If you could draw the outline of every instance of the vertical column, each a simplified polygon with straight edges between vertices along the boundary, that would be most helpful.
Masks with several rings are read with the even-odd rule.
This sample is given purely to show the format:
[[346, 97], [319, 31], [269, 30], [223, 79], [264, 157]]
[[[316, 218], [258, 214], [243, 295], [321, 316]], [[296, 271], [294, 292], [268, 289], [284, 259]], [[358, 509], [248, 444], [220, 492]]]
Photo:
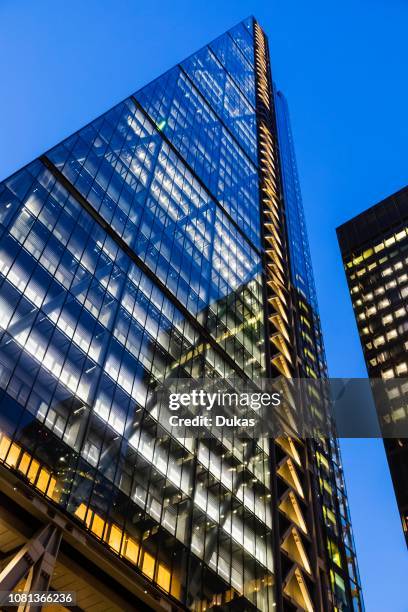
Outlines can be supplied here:
[[[267, 376], [271, 378], [278, 376], [289, 378], [298, 375], [297, 353], [294, 332], [289, 259], [284, 205], [281, 193], [280, 172], [268, 47], [266, 38], [258, 23], [254, 21], [257, 120], [261, 223], [264, 252], [264, 282]], [[278, 439], [271, 443], [271, 472], [274, 479], [274, 536], [277, 610], [303, 610], [310, 612], [323, 609], [315, 542], [315, 526], [313, 506], [313, 494], [311, 490], [307, 444], [294, 435]]]

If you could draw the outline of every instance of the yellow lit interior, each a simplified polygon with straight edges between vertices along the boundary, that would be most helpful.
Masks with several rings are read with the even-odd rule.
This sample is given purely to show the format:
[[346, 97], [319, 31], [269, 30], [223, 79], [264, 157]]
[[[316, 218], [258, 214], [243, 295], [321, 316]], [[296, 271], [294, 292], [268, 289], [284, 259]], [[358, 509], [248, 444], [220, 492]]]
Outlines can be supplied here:
[[154, 575], [155, 564], [155, 560], [153, 556], [146, 552], [145, 552], [143, 557], [143, 561], [142, 570], [149, 578], [153, 579]]

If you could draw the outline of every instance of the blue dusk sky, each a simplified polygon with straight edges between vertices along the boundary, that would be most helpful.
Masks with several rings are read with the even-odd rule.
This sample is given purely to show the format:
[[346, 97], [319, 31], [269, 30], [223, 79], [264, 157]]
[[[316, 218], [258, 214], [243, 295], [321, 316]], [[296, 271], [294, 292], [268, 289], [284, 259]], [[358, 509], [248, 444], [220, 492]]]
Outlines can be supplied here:
[[[292, 0], [171, 0], [72, 0], [63, 3], [52, 0], [1, 0], [0, 5], [0, 72], [2, 79], [0, 102], [0, 176], [1, 180], [248, 15], [255, 15], [269, 36], [273, 77], [289, 102], [330, 374], [335, 377], [358, 377], [366, 374], [335, 235], [335, 227], [408, 183], [408, 166], [406, 161], [408, 76], [407, 38], [408, 6], [407, 0], [344, 0], [340, 2]], [[367, 612], [407, 612], [408, 557], [381, 440], [348, 440], [342, 442], [343, 461]]]

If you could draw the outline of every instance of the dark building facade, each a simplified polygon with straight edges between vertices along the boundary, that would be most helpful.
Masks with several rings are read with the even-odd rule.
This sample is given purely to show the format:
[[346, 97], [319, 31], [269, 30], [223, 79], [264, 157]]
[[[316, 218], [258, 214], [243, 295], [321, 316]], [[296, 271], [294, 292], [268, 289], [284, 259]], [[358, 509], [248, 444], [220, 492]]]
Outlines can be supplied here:
[[52, 560], [42, 584], [45, 589], [77, 591], [76, 610], [256, 610], [357, 611], [363, 608], [338, 447], [334, 438], [312, 443], [293, 435], [274, 440], [176, 439], [157, 422], [153, 391], [167, 378], [235, 378], [252, 381], [267, 377], [325, 377], [326, 367], [287, 105], [272, 83], [267, 39], [255, 19], [249, 18], [143, 88], [0, 184], [0, 492], [0, 549], [5, 559], [25, 545], [25, 564], [7, 565], [0, 579], [0, 589], [15, 588], [27, 574], [36, 587], [44, 550]]
[[[407, 406], [408, 390], [408, 245], [408, 188], [404, 188], [339, 227], [337, 233], [366, 364], [370, 378], [383, 379], [386, 385], [387, 401], [387, 412], [382, 411], [383, 401], [378, 404], [380, 424], [386, 437], [386, 427], [391, 423], [398, 427], [406, 426], [408, 418]], [[406, 541], [408, 546], [408, 440], [404, 437], [383, 438]]]

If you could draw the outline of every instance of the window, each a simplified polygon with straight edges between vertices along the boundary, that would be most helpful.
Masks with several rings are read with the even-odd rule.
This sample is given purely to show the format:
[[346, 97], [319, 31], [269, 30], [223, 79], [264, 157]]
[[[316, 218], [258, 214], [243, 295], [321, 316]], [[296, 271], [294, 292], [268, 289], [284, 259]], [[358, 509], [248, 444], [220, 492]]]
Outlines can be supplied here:
[[153, 556], [146, 552], [144, 553], [142, 570], [144, 574], [146, 574], [149, 578], [153, 579], [154, 576], [155, 560]]
[[118, 553], [119, 553], [120, 549], [122, 533], [121, 529], [115, 525], [111, 525], [108, 543], [110, 547]]
[[382, 377], [385, 381], [386, 380], [390, 379], [394, 377], [394, 372], [392, 368], [389, 369], [382, 372]]
[[390, 300], [388, 298], [384, 298], [378, 303], [378, 307], [379, 309], [383, 309], [390, 305]]
[[383, 325], [386, 325], [392, 322], [393, 320], [393, 318], [391, 314], [385, 315], [387, 316], [382, 317], [382, 321]]
[[396, 373], [399, 375], [405, 374], [408, 370], [408, 367], [406, 362], [400, 362], [396, 367]]
[[328, 540], [328, 547], [331, 560], [338, 566], [341, 568], [342, 567], [340, 553], [338, 546], [332, 540]]
[[7, 465], [8, 465], [12, 467], [16, 467], [17, 462], [21, 451], [21, 448], [16, 444], [14, 443], [10, 445], [9, 451], [6, 460]]
[[137, 543], [132, 537], [126, 536], [125, 540], [123, 553], [124, 557], [133, 563], [137, 565], [138, 557], [139, 547]]
[[169, 570], [164, 566], [161, 564], [159, 564], [157, 574], [157, 582], [160, 587], [164, 590], [168, 592], [170, 589], [170, 582], [171, 574]]

